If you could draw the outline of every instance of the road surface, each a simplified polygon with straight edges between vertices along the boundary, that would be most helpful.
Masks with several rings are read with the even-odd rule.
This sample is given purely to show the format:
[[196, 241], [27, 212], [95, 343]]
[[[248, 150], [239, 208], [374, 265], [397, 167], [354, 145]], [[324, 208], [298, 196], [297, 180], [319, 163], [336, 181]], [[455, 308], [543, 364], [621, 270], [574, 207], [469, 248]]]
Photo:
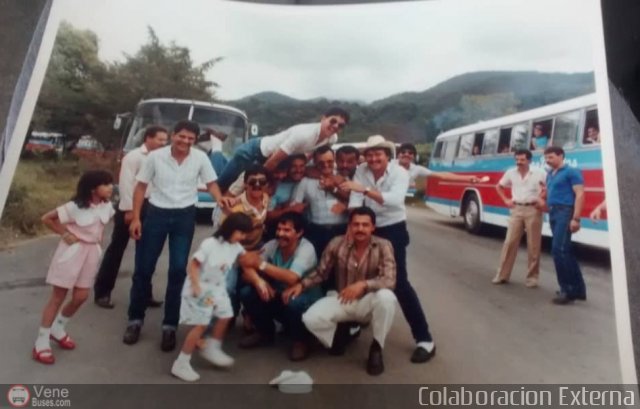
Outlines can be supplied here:
[[[542, 257], [541, 286], [535, 290], [524, 287], [526, 248], [521, 248], [510, 285], [496, 286], [491, 284], [505, 231], [499, 230], [484, 238], [467, 234], [460, 224], [426, 209], [408, 207], [411, 240], [408, 262], [411, 280], [423, 303], [437, 346], [437, 356], [427, 364], [413, 364], [408, 361], [414, 345], [409, 329], [399, 308], [384, 351], [386, 371], [380, 377], [370, 377], [363, 371], [371, 335], [367, 328], [343, 357], [333, 357], [318, 349], [308, 360], [298, 363], [288, 362], [285, 341], [279, 341], [274, 347], [248, 351], [237, 349], [240, 328], [230, 333], [224, 347], [236, 360], [236, 365], [229, 371], [214, 370], [198, 357], [194, 357], [194, 366], [201, 375], [201, 383], [245, 383], [264, 384], [284, 369], [306, 370], [317, 383], [475, 383], [479, 384], [498, 383], [617, 383], [621, 382], [615, 326], [611, 274], [607, 252], [582, 247], [580, 257], [588, 290], [588, 301], [566, 306], [554, 306], [550, 301], [557, 287], [552, 261], [547, 251]], [[149, 310], [140, 341], [136, 346], [126, 346], [120, 341], [126, 324], [126, 312], [133, 260], [133, 244], [129, 246], [113, 296], [115, 310], [98, 309], [91, 301], [85, 305], [66, 328], [79, 345], [75, 351], [54, 350], [57, 361], [54, 366], [42, 366], [29, 358], [38, 327], [41, 311], [50, 291], [43, 281], [58, 238], [46, 237], [24, 243], [9, 251], [0, 252], [0, 324], [2, 328], [0, 383], [147, 383], [181, 383], [168, 373], [177, 353], [164, 353], [159, 350], [162, 310]], [[160, 298], [165, 285], [167, 260], [165, 250], [154, 279], [155, 296]], [[194, 246], [211, 233], [210, 226], [198, 225]], [[184, 335], [183, 328], [179, 333], [179, 343]]]

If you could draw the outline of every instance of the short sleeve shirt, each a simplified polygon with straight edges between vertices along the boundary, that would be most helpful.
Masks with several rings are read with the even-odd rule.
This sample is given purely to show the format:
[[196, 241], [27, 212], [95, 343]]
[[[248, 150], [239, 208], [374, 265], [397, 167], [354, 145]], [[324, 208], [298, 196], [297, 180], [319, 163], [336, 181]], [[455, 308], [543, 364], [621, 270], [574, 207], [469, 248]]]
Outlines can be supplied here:
[[65, 225], [66, 229], [77, 237], [82, 241], [88, 243], [101, 243], [104, 227], [115, 213], [115, 211], [111, 202], [104, 202], [96, 205], [92, 204], [87, 208], [80, 208], [74, 201], [70, 201], [59, 207], [56, 210], [60, 223]]
[[[238, 243], [229, 243], [219, 238], [211, 237], [203, 241], [197, 251], [193, 254], [193, 258], [201, 263], [200, 278], [201, 286], [225, 288], [225, 276], [229, 270], [234, 264], [238, 256], [244, 252], [244, 248]], [[191, 281], [187, 277], [183, 290], [183, 294], [189, 295], [192, 293], [191, 288]]]
[[584, 185], [584, 180], [582, 174], [578, 169], [565, 165], [564, 165], [553, 174], [553, 169], [547, 173], [547, 202], [548, 206], [560, 205], [573, 206], [575, 202], [575, 193], [572, 188], [577, 185]]
[[[263, 247], [263, 258], [268, 262], [277, 266], [291, 271], [297, 274], [301, 279], [312, 271], [317, 266], [317, 259], [313, 245], [306, 238], [301, 238], [297, 248], [293, 256], [289, 260], [284, 261], [278, 246], [278, 241], [274, 239], [266, 243]], [[277, 286], [283, 289], [283, 283], [273, 283]]]
[[302, 124], [291, 127], [286, 130], [274, 135], [263, 137], [260, 143], [260, 147], [262, 155], [267, 158], [279, 149], [281, 149], [288, 155], [312, 152], [317, 147], [328, 144], [334, 144], [337, 140], [337, 135], [335, 134], [324, 140], [319, 142], [321, 126], [321, 123], [313, 123], [309, 124]]
[[171, 145], [149, 153], [148, 157], [137, 176], [137, 180], [144, 183], [152, 183], [154, 187], [149, 199], [150, 203], [160, 208], [171, 209], [184, 208], [194, 205], [197, 201], [198, 184], [200, 180], [205, 184], [217, 181], [217, 176], [209, 159], [205, 153], [195, 148], [191, 148], [188, 156], [179, 164], [171, 154]]
[[511, 188], [513, 200], [520, 203], [531, 203], [539, 199], [542, 188], [541, 184], [544, 185], [546, 178], [546, 174], [543, 169], [531, 167], [523, 179], [517, 168], [512, 168], [506, 171], [500, 180], [498, 184], [504, 187]]

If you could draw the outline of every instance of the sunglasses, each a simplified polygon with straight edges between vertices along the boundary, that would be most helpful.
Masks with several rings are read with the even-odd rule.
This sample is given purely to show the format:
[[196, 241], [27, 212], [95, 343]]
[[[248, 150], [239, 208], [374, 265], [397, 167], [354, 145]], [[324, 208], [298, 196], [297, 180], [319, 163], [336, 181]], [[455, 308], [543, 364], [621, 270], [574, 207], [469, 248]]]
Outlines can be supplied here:
[[268, 183], [267, 179], [263, 178], [258, 178], [260, 179], [249, 179], [247, 182], [248, 185], [252, 187], [262, 187], [267, 185]]
[[334, 126], [337, 124], [338, 129], [343, 129], [346, 125], [346, 123], [344, 122], [338, 122], [338, 119], [334, 118], [332, 118], [330, 119], [330, 123], [333, 127]]

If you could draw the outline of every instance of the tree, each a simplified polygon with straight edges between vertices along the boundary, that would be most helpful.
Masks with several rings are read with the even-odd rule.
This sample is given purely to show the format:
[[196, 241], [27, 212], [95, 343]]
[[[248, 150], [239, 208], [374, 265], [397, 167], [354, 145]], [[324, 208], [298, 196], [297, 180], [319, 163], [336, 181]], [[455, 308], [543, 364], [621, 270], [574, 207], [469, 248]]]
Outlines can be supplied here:
[[81, 134], [92, 132], [95, 127], [95, 117], [104, 111], [105, 91], [102, 84], [107, 74], [107, 66], [98, 58], [98, 39], [94, 32], [87, 30], [80, 30], [76, 29], [66, 22], [62, 22], [58, 32], [47, 71], [34, 116], [35, 127], [52, 131], [59, 131], [77, 139]]
[[162, 44], [153, 29], [149, 27], [149, 39], [134, 56], [126, 55], [124, 63], [113, 63], [110, 68], [112, 89], [119, 89], [118, 94], [111, 94], [112, 104], [118, 112], [128, 111], [141, 99], [164, 97], [194, 99], [214, 102], [215, 97], [214, 88], [218, 87], [217, 83], [207, 80], [206, 74], [217, 63], [223, 60], [223, 57], [214, 58], [196, 66], [191, 58], [189, 49], [172, 43], [168, 46]]
[[95, 33], [89, 30], [79, 30], [65, 21], [60, 26], [34, 117], [36, 128], [65, 133], [74, 141], [83, 134], [91, 134], [108, 148], [116, 148], [121, 141], [111, 127], [116, 114], [129, 111], [142, 99], [158, 97], [179, 98], [214, 101], [214, 89], [219, 85], [207, 79], [206, 75], [223, 57], [214, 58], [196, 66], [191, 58], [189, 49], [172, 43], [168, 46], [161, 43], [153, 29], [149, 27], [149, 40], [133, 55], [126, 55], [123, 62], [103, 62], [98, 58], [99, 41]]

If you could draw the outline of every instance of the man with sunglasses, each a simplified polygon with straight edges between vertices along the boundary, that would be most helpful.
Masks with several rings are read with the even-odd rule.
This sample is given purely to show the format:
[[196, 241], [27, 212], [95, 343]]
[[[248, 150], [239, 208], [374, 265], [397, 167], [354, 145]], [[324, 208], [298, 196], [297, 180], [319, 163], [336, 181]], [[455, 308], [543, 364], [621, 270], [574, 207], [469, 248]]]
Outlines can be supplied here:
[[337, 132], [344, 128], [349, 121], [350, 117], [347, 111], [338, 107], [333, 107], [325, 112], [319, 123], [300, 124], [291, 127], [277, 134], [260, 138], [253, 138], [239, 147], [232, 158], [224, 169], [218, 180], [221, 189], [224, 193], [229, 187], [244, 170], [255, 162], [263, 163], [268, 172], [273, 172], [279, 163], [291, 155], [300, 153], [304, 154], [312, 152], [316, 148], [326, 144], [330, 145], [337, 142]]
[[[220, 220], [221, 224], [227, 216], [233, 213], [243, 213], [251, 218], [253, 225], [253, 229], [241, 243], [247, 251], [255, 250], [259, 249], [263, 242], [266, 218], [269, 202], [269, 195], [267, 194], [268, 184], [267, 171], [260, 165], [254, 165], [244, 173], [244, 192], [238, 198], [238, 203], [234, 206], [228, 209], [223, 209], [223, 214]], [[233, 267], [226, 276], [227, 280], [227, 291], [231, 299], [235, 316], [239, 312], [238, 287], [238, 271], [236, 267]]]

